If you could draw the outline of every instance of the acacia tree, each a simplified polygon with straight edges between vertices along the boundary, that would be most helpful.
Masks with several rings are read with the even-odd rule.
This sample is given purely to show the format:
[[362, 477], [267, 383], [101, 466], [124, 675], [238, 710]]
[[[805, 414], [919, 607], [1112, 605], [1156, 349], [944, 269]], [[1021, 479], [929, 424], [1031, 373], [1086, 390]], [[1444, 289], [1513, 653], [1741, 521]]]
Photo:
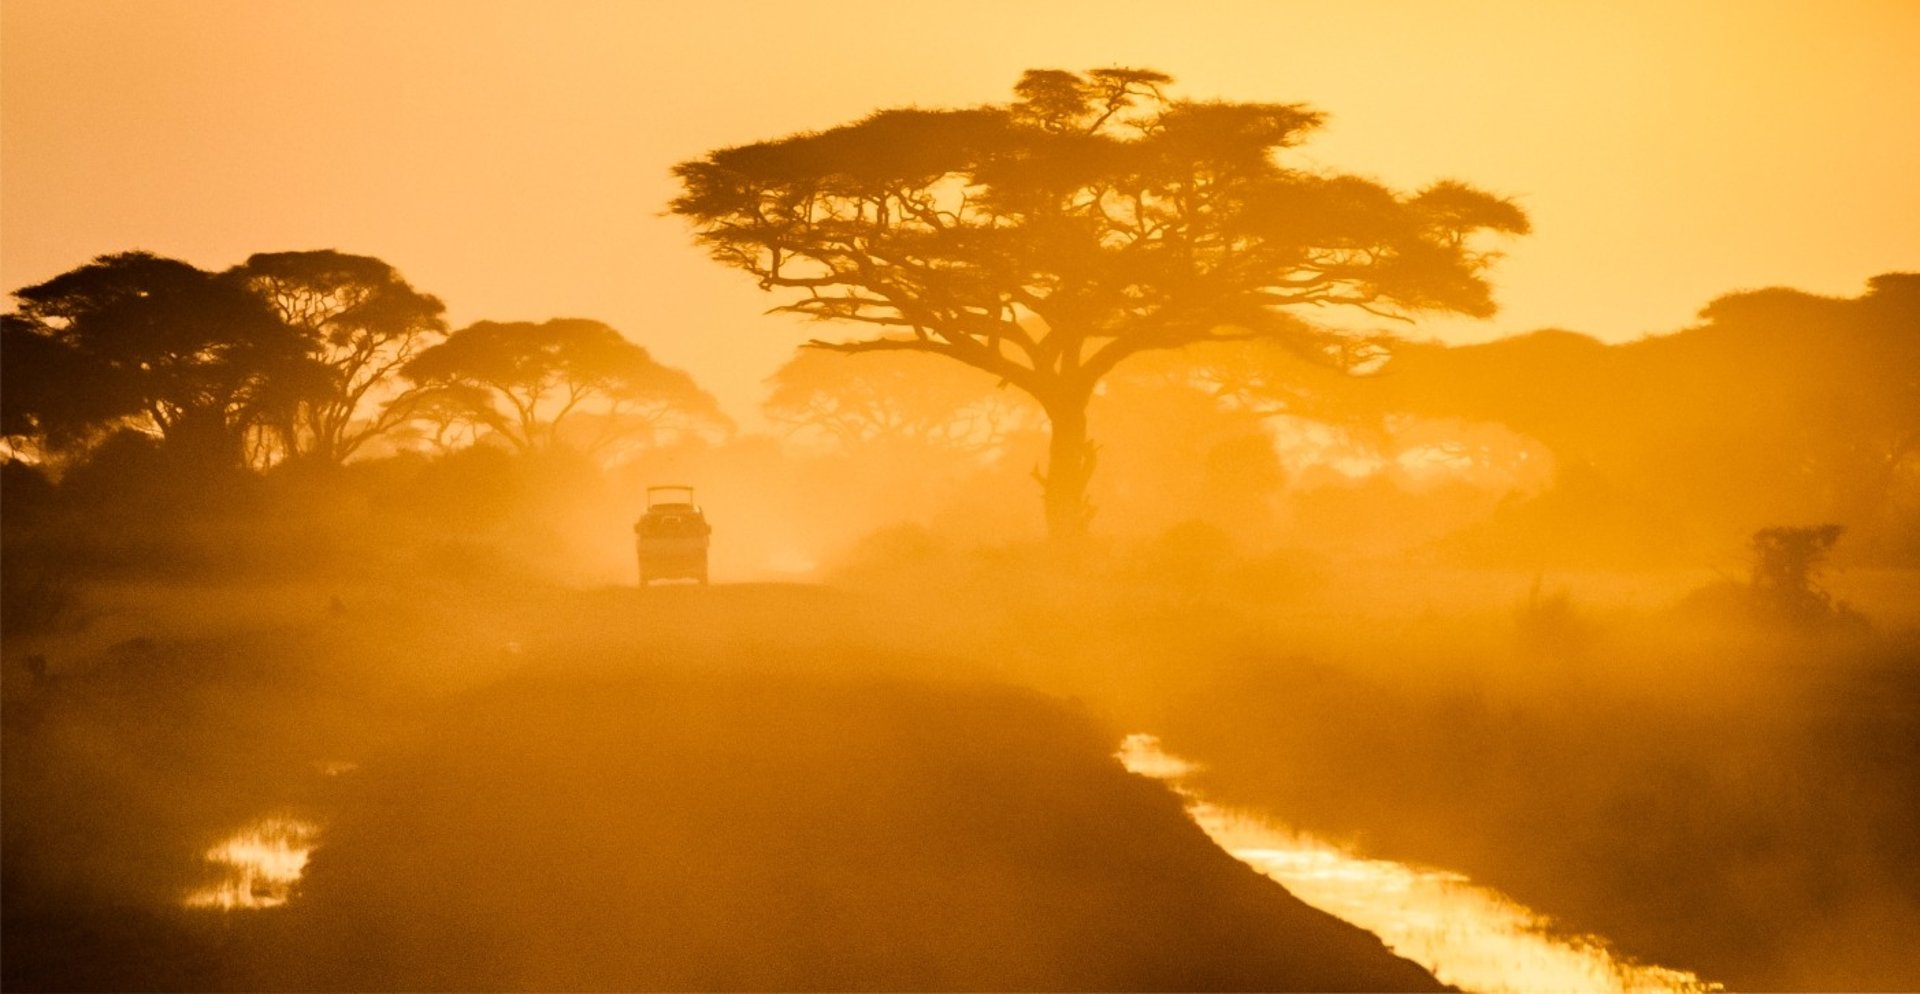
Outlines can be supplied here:
[[1030, 70], [1019, 80], [1011, 104], [949, 110], [889, 109], [844, 126], [713, 152], [674, 169], [684, 188], [670, 208], [690, 221], [715, 260], [753, 275], [763, 289], [789, 295], [775, 311], [874, 327], [871, 337], [808, 345], [845, 352], [922, 350], [975, 367], [1032, 396], [1047, 414], [1051, 435], [1043, 486], [1048, 531], [1059, 540], [1083, 536], [1091, 514], [1084, 493], [1095, 462], [1084, 411], [1097, 383], [1122, 360], [1143, 351], [1231, 337], [1289, 337], [1305, 350], [1323, 345], [1283, 315], [1286, 308], [1341, 306], [1401, 319], [1421, 310], [1490, 315], [1494, 307], [1482, 273], [1493, 256], [1474, 245], [1475, 232], [1525, 233], [1529, 223], [1517, 206], [1459, 182], [1444, 181], [1407, 196], [1366, 179], [1296, 168], [1281, 155], [1322, 124], [1322, 115], [1301, 105], [1180, 101], [1164, 94], [1169, 76], [1142, 68], [1086, 71]]
[[51, 449], [73, 449], [114, 428], [131, 427], [158, 435], [168, 449], [214, 467], [237, 467], [243, 463], [248, 432], [279, 417], [287, 396], [317, 375], [299, 335], [235, 279], [203, 271], [187, 263], [142, 252], [107, 255], [46, 282], [14, 291], [20, 308], [5, 324], [7, 377], [6, 432], [32, 436]]
[[399, 422], [399, 430], [413, 440], [424, 441], [438, 454], [444, 455], [477, 442], [487, 417], [476, 418], [474, 412], [492, 412], [496, 408], [487, 388], [464, 382], [448, 382], [408, 390], [388, 404], [386, 410]]
[[4, 435], [9, 458], [24, 453], [40, 459], [75, 445], [77, 432], [89, 426], [84, 411], [89, 397], [63, 388], [63, 382], [79, 362], [72, 347], [41, 324], [16, 313], [0, 315], [0, 435]]
[[486, 428], [522, 452], [550, 449], [569, 441], [565, 426], [574, 421], [593, 421], [596, 427], [579, 447], [595, 455], [624, 443], [649, 443], [662, 430], [724, 427], [727, 423], [711, 396], [699, 389], [685, 372], [656, 363], [647, 351], [601, 322], [584, 319], [554, 319], [543, 323], [482, 321], [459, 330], [407, 362], [400, 372], [417, 387], [391, 404], [398, 417], [439, 419], [443, 428], [449, 407], [464, 409], [468, 422]]
[[398, 370], [446, 330], [441, 300], [416, 290], [389, 264], [376, 258], [322, 250], [255, 254], [232, 273], [269, 304], [287, 324], [303, 332], [312, 355], [324, 368], [324, 374], [311, 378], [302, 394], [283, 407], [287, 418], [275, 428], [287, 455], [337, 464], [345, 461], [367, 442], [391, 430], [400, 422], [400, 408], [374, 405], [379, 392], [393, 385]]
[[912, 442], [974, 455], [991, 452], [1029, 421], [1030, 405], [957, 365], [901, 352], [858, 359], [820, 350], [803, 350], [780, 367], [768, 381], [771, 389], [762, 407], [769, 419], [798, 431], [811, 431], [827, 437], [842, 449], [895, 442]]

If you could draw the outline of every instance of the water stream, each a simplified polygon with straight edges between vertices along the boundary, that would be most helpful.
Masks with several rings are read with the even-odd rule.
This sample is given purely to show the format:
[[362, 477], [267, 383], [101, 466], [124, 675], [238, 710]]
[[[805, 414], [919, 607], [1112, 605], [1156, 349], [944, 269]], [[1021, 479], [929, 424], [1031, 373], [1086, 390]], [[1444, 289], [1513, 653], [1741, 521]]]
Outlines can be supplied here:
[[1117, 756], [1129, 771], [1166, 782], [1186, 799], [1189, 815], [1223, 849], [1283, 886], [1304, 902], [1378, 935], [1395, 953], [1424, 966], [1443, 982], [1485, 994], [1556, 992], [1567, 994], [1690, 994], [1724, 989], [1689, 972], [1638, 963], [1609, 949], [1603, 939], [1563, 931], [1551, 921], [1497, 891], [1475, 884], [1461, 874], [1359, 856], [1338, 846], [1258, 816], [1209, 803], [1183, 783], [1195, 766], [1164, 751], [1154, 735], [1137, 734], [1126, 737]]
[[203, 857], [217, 878], [185, 896], [186, 906], [226, 910], [271, 908], [287, 903], [305, 868], [319, 832], [314, 823], [289, 815], [274, 815], [254, 822], [210, 848]]
[[[1561, 994], [1693, 994], [1723, 989], [1689, 972], [1638, 963], [1612, 950], [1599, 938], [1570, 932], [1506, 896], [1452, 872], [1366, 857], [1260, 816], [1211, 804], [1185, 783], [1197, 767], [1164, 751], [1155, 736], [1135, 733], [1124, 740], [1116, 756], [1130, 772], [1163, 781], [1186, 798], [1188, 815], [1224, 850], [1280, 884], [1304, 902], [1378, 935], [1394, 952], [1424, 966], [1443, 982], [1486, 994], [1557, 992]], [[285, 812], [261, 818], [215, 844], [204, 855], [212, 880], [184, 897], [188, 907], [229, 910], [274, 908], [290, 900], [320, 834], [316, 822]]]

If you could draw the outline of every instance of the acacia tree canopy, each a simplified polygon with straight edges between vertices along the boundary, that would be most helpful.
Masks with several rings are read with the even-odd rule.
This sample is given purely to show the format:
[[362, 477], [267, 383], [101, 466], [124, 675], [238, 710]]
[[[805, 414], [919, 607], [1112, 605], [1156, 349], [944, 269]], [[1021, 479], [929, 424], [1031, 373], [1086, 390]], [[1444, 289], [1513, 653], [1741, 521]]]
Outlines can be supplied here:
[[895, 442], [912, 442], [975, 454], [986, 453], [1003, 442], [1007, 433], [1027, 424], [1032, 407], [1021, 398], [999, 389], [964, 367], [908, 352], [854, 358], [822, 350], [802, 350], [780, 367], [767, 382], [771, 388], [762, 408], [769, 419], [795, 430], [819, 433], [844, 448]]
[[567, 440], [563, 427], [571, 421], [594, 421], [597, 426], [581, 447], [595, 453], [622, 443], [650, 442], [658, 431], [669, 428], [721, 427], [728, 424], [711, 396], [699, 388], [685, 372], [657, 363], [646, 350], [597, 320], [562, 318], [541, 323], [481, 321], [459, 330], [407, 362], [400, 372], [418, 387], [391, 405], [404, 418], [422, 414], [416, 405], [429, 400], [442, 418], [448, 403], [464, 407], [469, 421], [489, 429], [522, 451], [549, 449]]
[[101, 401], [95, 393], [70, 391], [64, 386], [79, 362], [72, 345], [43, 324], [15, 313], [0, 315], [0, 430], [12, 450], [37, 448], [55, 451], [72, 447], [90, 422], [118, 416], [119, 407], [113, 404], [92, 418], [87, 408]]
[[311, 378], [305, 391], [286, 407], [287, 421], [276, 428], [287, 453], [337, 464], [346, 460], [367, 442], [393, 429], [399, 420], [396, 409], [374, 406], [375, 394], [391, 385], [399, 369], [445, 331], [442, 301], [414, 289], [391, 265], [377, 258], [322, 250], [255, 254], [231, 273], [270, 305], [283, 321], [302, 332], [314, 357], [324, 366], [324, 375]]
[[1095, 453], [1086, 436], [1085, 407], [1096, 383], [1129, 355], [1215, 338], [1305, 335], [1286, 310], [1333, 304], [1400, 319], [1425, 310], [1488, 316], [1494, 308], [1483, 272], [1494, 256], [1475, 244], [1476, 232], [1524, 233], [1527, 217], [1512, 203], [1453, 180], [1405, 195], [1363, 178], [1296, 167], [1283, 156], [1323, 122], [1320, 112], [1292, 104], [1181, 101], [1165, 95], [1170, 77], [1148, 69], [1032, 70], [1021, 77], [1012, 103], [954, 110], [886, 109], [850, 125], [717, 151], [675, 167], [683, 189], [670, 208], [690, 221], [714, 260], [754, 275], [762, 288], [786, 295], [776, 311], [874, 327], [869, 337], [810, 345], [847, 352], [909, 350], [935, 353], [984, 371], [1031, 395], [1048, 413], [1052, 437], [1044, 482], [1049, 532], [1061, 539], [1083, 535], [1090, 513], [1083, 496]]
[[[14, 291], [19, 307], [6, 323], [7, 433], [32, 434], [53, 448], [73, 447], [111, 428], [130, 425], [157, 433], [171, 450], [227, 466], [240, 464], [248, 431], [279, 416], [287, 385], [308, 381], [316, 372], [299, 335], [235, 279], [203, 271], [187, 263], [142, 252], [107, 255], [44, 283]], [[17, 396], [14, 386], [32, 384]]]

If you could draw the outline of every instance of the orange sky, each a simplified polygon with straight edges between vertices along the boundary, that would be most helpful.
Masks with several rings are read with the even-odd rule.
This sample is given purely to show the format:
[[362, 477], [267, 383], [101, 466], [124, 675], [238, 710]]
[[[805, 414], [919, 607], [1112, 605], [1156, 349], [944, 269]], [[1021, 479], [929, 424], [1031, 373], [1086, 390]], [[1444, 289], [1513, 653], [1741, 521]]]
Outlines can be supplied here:
[[750, 417], [765, 378], [800, 338], [788, 321], [757, 316], [774, 302], [691, 247], [683, 225], [660, 214], [672, 191], [669, 166], [713, 148], [834, 125], [884, 105], [1000, 102], [1024, 67], [1150, 66], [1175, 75], [1180, 95], [1308, 102], [1333, 114], [1329, 130], [1302, 150], [1314, 161], [1408, 187], [1451, 175], [1515, 197], [1532, 213], [1537, 234], [1514, 242], [1494, 277], [1504, 312], [1491, 322], [1432, 322], [1421, 333], [1468, 340], [1555, 324], [1615, 339], [1677, 328], [1715, 294], [1773, 283], [1848, 295], [1879, 271], [1920, 268], [1920, 3], [1903, 0], [1806, 2], [1384, 3], [811, 3], [253, 2], [107, 3], [6, 0], [0, 14], [0, 282], [11, 291], [107, 253], [140, 247], [218, 269], [257, 251], [326, 248], [382, 256], [449, 304], [451, 320], [602, 318], [692, 373], [736, 415]]

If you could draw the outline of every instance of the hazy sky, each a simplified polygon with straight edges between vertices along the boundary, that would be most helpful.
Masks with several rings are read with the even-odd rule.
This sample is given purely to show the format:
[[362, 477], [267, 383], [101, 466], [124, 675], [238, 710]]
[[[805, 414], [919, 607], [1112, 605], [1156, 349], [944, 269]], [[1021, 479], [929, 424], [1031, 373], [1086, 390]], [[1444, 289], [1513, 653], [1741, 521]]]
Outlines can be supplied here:
[[1333, 115], [1328, 130], [1302, 150], [1315, 162], [1409, 187], [1452, 176], [1513, 196], [1532, 213], [1537, 234], [1513, 242], [1494, 276], [1504, 313], [1490, 322], [1434, 322], [1423, 333], [1473, 340], [1552, 325], [1619, 339], [1681, 327], [1706, 300], [1730, 289], [1780, 284], [1849, 295], [1875, 273], [1920, 265], [1920, 1], [1537, 3], [1050, 2], [884, 3], [290, 2], [5, 0], [0, 22], [0, 282], [11, 291], [111, 252], [141, 248], [221, 269], [255, 252], [329, 247], [383, 257], [448, 303], [452, 321], [599, 317], [691, 373], [741, 416], [801, 334], [790, 320], [759, 317], [774, 301], [706, 259], [662, 207], [674, 192], [669, 167], [713, 148], [839, 124], [883, 105], [949, 106], [1001, 101], [1025, 67], [1150, 66], [1176, 76], [1178, 95], [1311, 103]]

